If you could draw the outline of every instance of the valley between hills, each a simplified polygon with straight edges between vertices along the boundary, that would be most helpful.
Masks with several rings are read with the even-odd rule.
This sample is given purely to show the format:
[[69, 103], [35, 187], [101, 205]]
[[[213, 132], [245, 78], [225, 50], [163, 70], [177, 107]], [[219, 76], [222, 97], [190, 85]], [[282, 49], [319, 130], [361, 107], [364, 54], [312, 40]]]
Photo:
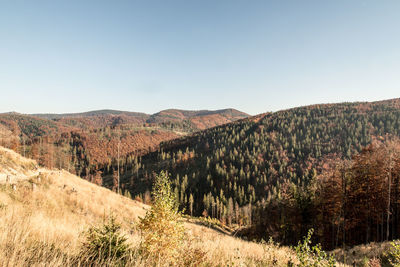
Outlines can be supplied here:
[[[252, 116], [233, 109], [214, 111], [196, 111], [168, 110], [151, 115], [141, 113], [106, 110], [72, 114], [32, 114], [0, 113], [0, 138], [1, 152], [0, 164], [1, 198], [1, 264], [6, 266], [125, 265], [129, 266], [168, 265], [191, 266], [358, 266], [395, 266], [398, 246], [388, 241], [400, 239], [400, 99], [382, 101], [313, 105]], [[185, 238], [179, 239], [189, 250], [185, 252], [179, 251], [182, 261], [173, 263], [158, 261], [143, 252], [143, 222], [138, 217], [147, 217], [148, 212], [167, 206], [176, 212], [176, 219], [184, 224]], [[115, 224], [129, 246], [129, 257], [90, 262], [94, 255], [82, 254], [93, 236], [84, 232], [101, 233], [105, 229], [114, 229]], [[174, 205], [157, 201], [157, 192], [177, 201]], [[166, 251], [176, 251], [165, 243]], [[157, 187], [163, 180], [166, 187]], [[113, 217], [117, 222], [107, 223]]]

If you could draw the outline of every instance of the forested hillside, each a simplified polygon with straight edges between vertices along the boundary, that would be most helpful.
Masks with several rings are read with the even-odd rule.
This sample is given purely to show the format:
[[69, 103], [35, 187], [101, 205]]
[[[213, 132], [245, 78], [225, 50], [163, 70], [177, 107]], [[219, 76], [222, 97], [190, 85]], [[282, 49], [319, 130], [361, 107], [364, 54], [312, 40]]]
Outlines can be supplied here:
[[15, 113], [0, 114], [0, 145], [10, 148], [26, 156], [37, 160], [41, 165], [52, 168], [56, 167], [65, 169], [90, 180], [92, 174], [99, 175], [99, 169], [115, 164], [118, 157], [129, 161], [135, 156], [139, 156], [155, 150], [162, 141], [170, 140], [196, 131], [247, 117], [247, 114], [231, 109], [213, 111], [199, 111], [167, 110], [151, 115], [141, 113], [110, 110], [101, 110], [82, 113], [64, 114], [43, 114], [27, 115]]
[[[343, 159], [350, 159], [374, 140], [383, 140], [400, 135], [400, 118], [399, 99], [372, 103], [347, 103], [310, 106], [270, 113], [203, 131], [187, 137], [162, 143], [159, 151], [122, 163], [123, 186], [130, 189], [132, 194], [146, 199], [145, 191], [150, 189], [153, 174], [163, 170], [170, 172], [175, 186], [175, 192], [187, 213], [199, 216], [211, 216], [229, 224], [251, 225], [251, 229], [242, 233], [254, 237], [272, 236], [285, 243], [293, 243], [300, 239], [308, 229], [321, 223], [320, 214], [316, 212], [321, 205], [317, 196], [320, 192], [317, 181]], [[380, 233], [373, 236], [371, 231], [360, 240], [354, 238], [345, 242], [358, 243], [381, 239], [383, 232], [379, 229]], [[335, 241], [326, 237], [328, 230], [318, 229], [317, 236], [328, 246], [339, 244], [341, 240]], [[383, 221], [377, 221], [367, 227], [382, 227]], [[342, 227], [342, 222], [335, 222], [336, 226]], [[337, 229], [330, 233], [338, 236]]]

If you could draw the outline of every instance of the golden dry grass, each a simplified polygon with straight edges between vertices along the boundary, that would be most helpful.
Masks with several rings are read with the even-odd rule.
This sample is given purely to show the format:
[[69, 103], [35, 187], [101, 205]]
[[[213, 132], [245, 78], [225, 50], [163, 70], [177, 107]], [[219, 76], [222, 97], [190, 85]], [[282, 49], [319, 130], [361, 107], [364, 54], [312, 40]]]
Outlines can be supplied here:
[[[134, 225], [138, 217], [144, 215], [146, 206], [113, 193], [107, 189], [99, 187], [65, 172], [49, 171], [43, 173], [39, 183], [38, 177], [27, 180], [18, 181], [16, 191], [9, 185], [2, 184], [0, 192], [0, 266], [23, 266], [32, 257], [30, 249], [39, 244], [43, 246], [52, 246], [66, 254], [65, 259], [77, 253], [82, 241], [82, 233], [91, 226], [102, 223], [105, 217], [111, 214], [115, 214], [125, 230], [134, 232]], [[132, 243], [138, 236], [129, 232]], [[61, 261], [59, 266], [65, 265]], [[46, 265], [51, 263], [46, 260]], [[36, 184], [35, 189], [32, 184]]]
[[271, 267], [275, 262], [275, 266], [285, 266], [290, 258], [295, 259], [295, 255], [293, 251], [286, 247], [281, 247], [271, 244], [262, 245], [257, 243], [245, 241], [234, 237], [219, 233], [206, 227], [192, 224], [185, 224], [186, 228], [189, 234], [194, 237], [198, 245], [206, 248], [207, 254], [206, 256], [209, 261], [214, 263], [217, 266], [238, 266], [266, 266], [262, 264], [270, 263]]
[[33, 160], [22, 157], [15, 152], [9, 149], [0, 146], [0, 182], [4, 182], [7, 175], [10, 175], [14, 180], [24, 178], [33, 175], [38, 171], [38, 167], [37, 163]]

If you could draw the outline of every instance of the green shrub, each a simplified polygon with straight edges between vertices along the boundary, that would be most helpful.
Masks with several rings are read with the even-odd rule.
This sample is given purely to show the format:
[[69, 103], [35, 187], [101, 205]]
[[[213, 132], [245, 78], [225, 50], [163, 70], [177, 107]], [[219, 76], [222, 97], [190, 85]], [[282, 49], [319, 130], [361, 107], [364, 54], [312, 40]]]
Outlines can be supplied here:
[[311, 246], [311, 238], [314, 231], [313, 229], [310, 229], [306, 237], [305, 236], [303, 242], [299, 241], [297, 246], [295, 248], [298, 260], [301, 263], [296, 266], [303, 267], [318, 267], [320, 266], [335, 267], [336, 265], [333, 255], [328, 256], [326, 252], [322, 250], [320, 244], [314, 245], [316, 246]]
[[88, 230], [86, 234], [86, 239], [82, 246], [80, 257], [81, 261], [90, 265], [102, 265], [123, 266], [129, 256], [130, 248], [127, 242], [127, 238], [120, 232], [121, 227], [112, 215], [107, 222], [98, 227], [93, 227]]
[[384, 261], [388, 263], [390, 266], [399, 267], [400, 265], [400, 242], [398, 241], [393, 241], [392, 243], [391, 241], [391, 246], [388, 252], [387, 252], [383, 255], [384, 259]]

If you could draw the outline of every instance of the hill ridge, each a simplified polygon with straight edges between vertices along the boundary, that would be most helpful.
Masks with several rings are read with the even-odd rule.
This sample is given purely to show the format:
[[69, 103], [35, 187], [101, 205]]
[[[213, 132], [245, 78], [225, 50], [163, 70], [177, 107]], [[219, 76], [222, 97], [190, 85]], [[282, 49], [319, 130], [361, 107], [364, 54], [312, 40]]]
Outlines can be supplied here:
[[[160, 113], [172, 111], [176, 111], [186, 113], [199, 113], [202, 115], [217, 114], [230, 111], [231, 112], [239, 113], [248, 116], [250, 116], [246, 113], [233, 108], [228, 108], [213, 110], [190, 110], [171, 108], [169, 109], [165, 109], [155, 113], [151, 114], [146, 113], [142, 112], [126, 111], [121, 110], [107, 109], [93, 110], [84, 112], [70, 113], [37, 113], [27, 114], [17, 113], [23, 115], [28, 115], [45, 118], [52, 119], [58, 118], [79, 117], [91, 116], [102, 115], [121, 115], [144, 116], [144, 117], [153, 116]], [[8, 114], [7, 112], [2, 114]]]

